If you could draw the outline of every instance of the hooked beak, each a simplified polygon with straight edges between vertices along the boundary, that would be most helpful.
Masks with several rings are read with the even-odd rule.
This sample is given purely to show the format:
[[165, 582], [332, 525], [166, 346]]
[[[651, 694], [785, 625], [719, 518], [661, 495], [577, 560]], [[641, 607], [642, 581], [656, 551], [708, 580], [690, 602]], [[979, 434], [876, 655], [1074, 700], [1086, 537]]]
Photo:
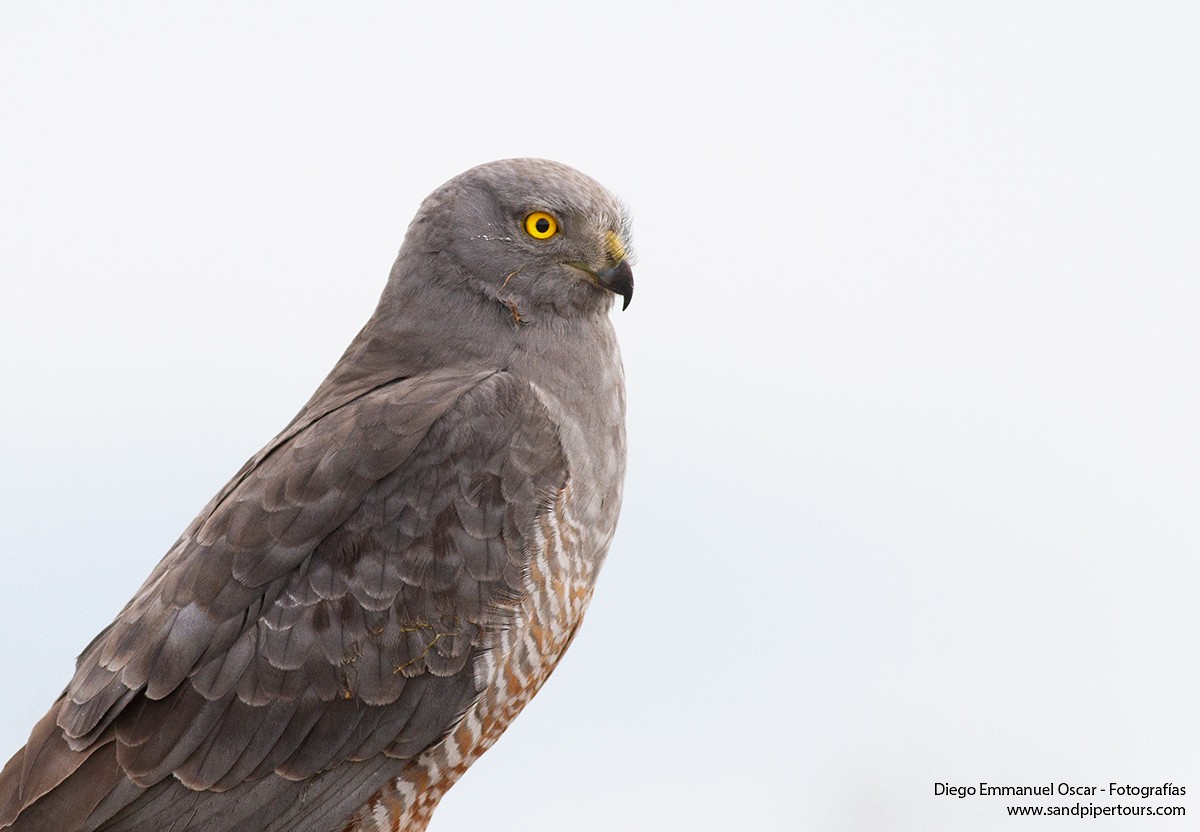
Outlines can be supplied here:
[[627, 260], [621, 259], [619, 263], [614, 267], [593, 273], [599, 285], [623, 297], [622, 312], [627, 308], [631, 300], [634, 286], [632, 269]]

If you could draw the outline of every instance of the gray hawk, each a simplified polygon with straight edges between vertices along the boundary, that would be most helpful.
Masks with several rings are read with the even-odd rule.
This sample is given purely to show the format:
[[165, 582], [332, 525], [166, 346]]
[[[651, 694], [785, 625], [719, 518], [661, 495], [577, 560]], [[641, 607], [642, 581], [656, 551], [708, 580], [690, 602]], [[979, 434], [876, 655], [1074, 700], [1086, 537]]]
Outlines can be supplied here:
[[299, 414], [234, 476], [194, 520], [119, 615], [84, 649], [68, 687], [0, 774], [0, 829], [70, 832], [149, 832], [216, 831], [374, 832], [424, 829], [441, 796], [498, 737], [549, 676], [577, 630], [616, 527], [625, 469], [624, 375], [609, 312], [616, 294], [628, 305], [633, 289], [627, 219], [619, 202], [594, 180], [566, 166], [545, 160], [515, 159], [480, 165], [452, 179], [424, 200], [408, 230], [376, 311]]

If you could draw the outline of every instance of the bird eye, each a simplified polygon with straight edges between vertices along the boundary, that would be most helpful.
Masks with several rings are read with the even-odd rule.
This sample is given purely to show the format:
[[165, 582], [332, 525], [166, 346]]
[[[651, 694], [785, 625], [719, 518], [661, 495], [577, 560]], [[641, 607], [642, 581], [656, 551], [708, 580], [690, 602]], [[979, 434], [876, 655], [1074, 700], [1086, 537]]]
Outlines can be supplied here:
[[525, 218], [525, 230], [531, 236], [537, 239], [547, 239], [555, 235], [558, 229], [557, 221], [550, 215], [544, 212], [533, 212]]

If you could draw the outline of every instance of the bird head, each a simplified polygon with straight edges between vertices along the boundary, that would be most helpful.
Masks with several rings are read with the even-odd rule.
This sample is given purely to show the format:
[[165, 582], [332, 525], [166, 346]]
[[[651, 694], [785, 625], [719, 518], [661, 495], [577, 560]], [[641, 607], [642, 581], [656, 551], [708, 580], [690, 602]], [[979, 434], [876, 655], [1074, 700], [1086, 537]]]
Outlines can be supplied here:
[[608, 311], [616, 294], [627, 308], [633, 291], [628, 215], [619, 201], [596, 181], [563, 164], [539, 159], [509, 159], [480, 165], [450, 180], [426, 199], [409, 229], [404, 247], [430, 263], [431, 268], [408, 269], [418, 281], [428, 275], [504, 305], [519, 324], [545, 311], [568, 316]]

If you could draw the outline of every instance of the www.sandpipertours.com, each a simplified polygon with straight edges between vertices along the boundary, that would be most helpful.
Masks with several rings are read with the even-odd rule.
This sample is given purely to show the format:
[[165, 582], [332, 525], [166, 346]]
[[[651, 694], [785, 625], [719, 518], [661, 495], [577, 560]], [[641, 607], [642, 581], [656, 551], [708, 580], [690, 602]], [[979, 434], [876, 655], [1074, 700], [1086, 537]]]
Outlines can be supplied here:
[[[959, 798], [978, 797], [1002, 797], [1077, 798], [1073, 803], [1055, 803], [1048, 805], [1008, 805], [1004, 808], [1009, 816], [1073, 816], [1077, 817], [1186, 816], [1186, 809], [1181, 805], [1160, 805], [1152, 798], [1185, 797], [1187, 792], [1186, 787], [1169, 782], [1150, 785], [1118, 782], [1097, 785], [1053, 781], [1035, 785], [1012, 785], [983, 782], [969, 785], [957, 785], [946, 782], [934, 782], [934, 796]], [[1080, 797], [1103, 800], [1103, 795], [1124, 801], [1111, 803], [1079, 802]]]

